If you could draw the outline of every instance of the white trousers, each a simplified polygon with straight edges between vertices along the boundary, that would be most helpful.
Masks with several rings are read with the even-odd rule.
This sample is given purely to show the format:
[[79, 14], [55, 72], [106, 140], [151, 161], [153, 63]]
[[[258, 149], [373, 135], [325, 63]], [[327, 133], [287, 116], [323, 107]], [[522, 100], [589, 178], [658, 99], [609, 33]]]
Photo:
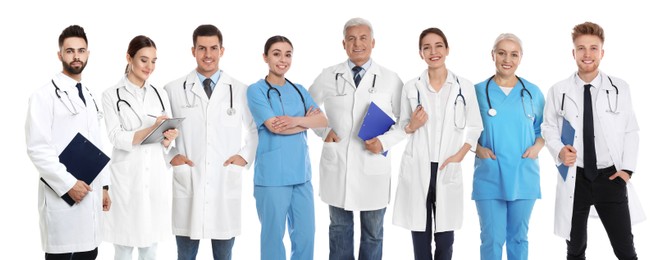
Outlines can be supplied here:
[[[134, 247], [129, 246], [125, 246], [114, 244], [115, 252], [114, 260], [132, 260], [132, 258]], [[157, 242], [148, 247], [142, 247], [138, 248], [138, 260], [156, 260]]]

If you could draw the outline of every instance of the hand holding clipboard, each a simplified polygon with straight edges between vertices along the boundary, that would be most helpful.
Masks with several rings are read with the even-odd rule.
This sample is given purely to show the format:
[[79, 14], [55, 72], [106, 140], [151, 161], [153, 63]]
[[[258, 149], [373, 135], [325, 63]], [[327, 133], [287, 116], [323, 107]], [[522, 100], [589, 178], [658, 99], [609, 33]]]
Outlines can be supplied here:
[[[364, 118], [358, 134], [358, 137], [365, 141], [370, 140], [378, 136], [383, 134], [389, 130], [396, 122], [373, 102], [371, 102]], [[387, 151], [381, 153], [385, 156], [387, 156]]]

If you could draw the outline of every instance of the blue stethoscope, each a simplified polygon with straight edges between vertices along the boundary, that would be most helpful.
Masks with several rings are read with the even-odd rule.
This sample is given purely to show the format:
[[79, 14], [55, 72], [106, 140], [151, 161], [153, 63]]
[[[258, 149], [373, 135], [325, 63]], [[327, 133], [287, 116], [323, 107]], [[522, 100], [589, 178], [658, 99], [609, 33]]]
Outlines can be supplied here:
[[[266, 94], [271, 108], [272, 108], [273, 111], [273, 107], [270, 94], [272, 90], [276, 92], [278, 96], [281, 106], [283, 113], [283, 115], [285, 115], [285, 111], [280, 91], [278, 91], [278, 89], [274, 87], [268, 82], [266, 76], [264, 80], [268, 88]], [[304, 115], [306, 115], [307, 111], [307, 110], [304, 97], [297, 87], [290, 81], [286, 78], [285, 77], [286, 82], [290, 84], [295, 90], [299, 95], [303, 104], [304, 108]]]
[[[120, 95], [120, 89], [122, 88], [126, 90], [129, 94], [129, 92], [124, 86], [116, 89], [117, 99], [118, 97], [117, 103], [116, 101], [117, 111], [120, 118], [120, 114], [121, 109], [120, 107], [121, 103], [125, 104], [134, 114], [138, 120], [138, 123], [142, 121], [139, 115], [130, 104], [127, 100], [121, 98]], [[156, 88], [154, 86], [150, 85], [150, 86], [154, 91], [161, 105], [162, 111], [160, 113], [164, 115], [165, 111], [165, 107], [162, 99]], [[121, 124], [123, 129], [127, 131], [134, 130], [130, 128], [126, 128], [126, 126], [122, 123]]]
[[[236, 110], [233, 105], [233, 94], [232, 85], [228, 83], [229, 88], [230, 100], [230, 106], [227, 110], [226, 113], [230, 116], [235, 114]], [[193, 94], [193, 96], [192, 103], [189, 99], [188, 101], [186, 86], [186, 82], [184, 79], [183, 85], [184, 97], [186, 101], [186, 107], [188, 108], [192, 108], [196, 106], [195, 102], [195, 98]], [[191, 87], [194, 86], [194, 83], [191, 83]]]
[[[68, 110], [73, 116], [79, 114], [79, 112], [74, 105], [67, 91], [64, 91], [59, 88], [56, 84], [53, 79], [51, 81], [55, 89], [55, 93], [58, 98], [61, 102]], [[102, 119], [103, 115], [99, 109], [96, 102], [94, 98], [87, 87], [86, 86], [86, 91], [87, 91], [91, 99], [94, 103], [95, 108], [98, 116], [98, 119]], [[61, 95], [58, 93], [60, 92], [64, 93], [67, 97], [70, 104], [70, 106], [67, 106]]]
[[[465, 128], [467, 123], [466, 116], [463, 117], [464, 121], [462, 126], [459, 126], [457, 118], [457, 108], [460, 103], [463, 105], [463, 110], [465, 113], [466, 109], [466, 102], [465, 98], [462, 93], [462, 88], [457, 76], [455, 76], [455, 79], [458, 86], [458, 93], [454, 101], [454, 124], [456, 128], [461, 130]], [[417, 96], [417, 106], [422, 106], [421, 101], [420, 93], [417, 87], [416, 86]], [[418, 78], [417, 82], [421, 82], [421, 78]]]
[[[345, 92], [345, 83], [346, 81], [343, 82], [343, 84], [338, 84], [338, 79], [343, 76], [343, 73], [339, 73], [341, 72], [335, 74], [335, 83], [337, 94], [337, 96], [344, 96], [348, 94], [346, 93]], [[375, 85], [377, 75], [375, 74], [374, 73], [372, 84], [372, 86], [369, 90], [368, 88], [368, 92], [372, 94], [376, 92]]]
[[[619, 114], [618, 109], [618, 102], [619, 92], [618, 87], [614, 84], [609, 76], [608, 77], [609, 81], [611, 84], [615, 89], [616, 94], [615, 99], [615, 106], [614, 110], [612, 109], [611, 102], [609, 94], [609, 90], [605, 90], [608, 104], [608, 109], [605, 111], [614, 114]], [[565, 93], [566, 92], [562, 93], [562, 99], [561, 103], [560, 110], [558, 114], [563, 117], [565, 114], [564, 107]]]
[[[516, 76], [515, 76], [519, 81], [522, 86], [522, 90], [520, 91], [521, 101], [524, 113], [529, 119], [534, 119], [535, 115], [535, 111], [534, 110], [532, 94], [526, 89], [525, 85], [520, 77]], [[494, 76], [492, 76], [487, 80], [486, 87], [486, 97], [489, 108], [488, 113], [489, 116], [494, 117], [497, 113], [496, 109], [493, 108], [491, 102], [489, 95], [489, 85]], [[527, 93], [530, 99], [531, 107], [531, 113], [527, 113], [526, 106], [524, 100], [525, 97], [524, 93]]]

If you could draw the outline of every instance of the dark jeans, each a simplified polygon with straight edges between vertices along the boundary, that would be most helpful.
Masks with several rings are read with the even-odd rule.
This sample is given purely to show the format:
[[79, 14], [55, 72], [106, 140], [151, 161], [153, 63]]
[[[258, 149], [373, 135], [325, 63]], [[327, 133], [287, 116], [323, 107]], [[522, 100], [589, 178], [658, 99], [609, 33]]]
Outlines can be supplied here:
[[594, 181], [589, 181], [584, 175], [584, 170], [578, 166], [576, 173], [576, 182], [571, 231], [570, 236], [570, 241], [567, 241], [567, 260], [584, 260], [587, 243], [587, 225], [590, 208], [593, 204], [607, 233], [615, 254], [619, 260], [635, 260], [637, 257], [634, 246], [628, 203], [626, 183], [620, 176], [610, 181], [609, 177], [615, 173], [617, 169], [613, 166], [605, 169], [598, 170], [598, 175]]
[[45, 260], [95, 260], [98, 254], [98, 250], [96, 247], [94, 250], [83, 252], [66, 253], [60, 254], [55, 254], [45, 253]]
[[[432, 260], [432, 224], [433, 220], [432, 216], [436, 209], [436, 194], [435, 185], [438, 172], [438, 163], [431, 162], [431, 173], [426, 203], [427, 216], [426, 221], [426, 229], [424, 232], [416, 231], [411, 231], [412, 235], [414, 254], [414, 258], [417, 260]], [[433, 260], [452, 260], [454, 236], [454, 231], [452, 231], [434, 233], [433, 235], [436, 246]]]

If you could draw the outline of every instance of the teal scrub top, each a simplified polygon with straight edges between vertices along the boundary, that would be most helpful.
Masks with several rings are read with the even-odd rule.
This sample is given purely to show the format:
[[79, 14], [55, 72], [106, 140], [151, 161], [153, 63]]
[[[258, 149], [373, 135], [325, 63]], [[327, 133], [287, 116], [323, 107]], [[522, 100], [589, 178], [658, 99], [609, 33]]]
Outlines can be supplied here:
[[304, 111], [310, 107], [318, 108], [308, 91], [302, 85], [294, 84], [304, 98], [304, 103], [299, 94], [287, 80], [283, 86], [273, 85], [274, 89], [270, 89], [263, 78], [249, 86], [247, 92], [248, 106], [258, 129], [258, 143], [254, 171], [254, 184], [260, 186], [282, 186], [300, 184], [311, 180], [311, 167], [307, 141], [307, 130], [299, 133], [290, 135], [281, 135], [272, 133], [265, 127], [264, 122], [272, 117], [284, 115], [295, 117], [301, 117], [305, 115]]
[[[543, 120], [544, 96], [538, 87], [522, 77], [507, 96], [493, 80], [486, 80], [475, 85], [476, 92], [484, 128], [479, 139], [479, 144], [492, 150], [496, 156], [496, 160], [475, 158], [472, 200], [496, 199], [511, 201], [519, 199], [537, 199], [541, 197], [540, 187], [539, 164], [538, 159], [522, 158], [523, 153], [534, 144], [536, 138], [541, 136], [540, 126]], [[489, 81], [488, 92], [491, 105], [497, 112], [495, 116], [490, 116], [488, 112], [490, 108], [488, 102], [486, 88]], [[530, 94], [525, 91], [522, 91], [522, 82]], [[535, 118], [531, 119], [525, 114], [533, 114]], [[520, 96], [524, 92], [524, 99]]]

